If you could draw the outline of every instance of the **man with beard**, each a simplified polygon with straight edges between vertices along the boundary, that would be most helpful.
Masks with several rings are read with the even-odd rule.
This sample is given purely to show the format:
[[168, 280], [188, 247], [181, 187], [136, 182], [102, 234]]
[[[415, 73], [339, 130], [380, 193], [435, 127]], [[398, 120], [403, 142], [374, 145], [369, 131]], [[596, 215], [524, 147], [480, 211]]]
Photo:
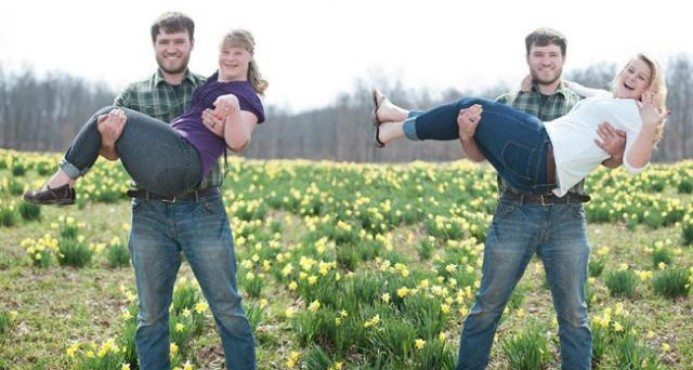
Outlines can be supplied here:
[[[135, 337], [140, 369], [170, 369], [170, 356], [169, 309], [177, 273], [181, 264], [181, 251], [185, 254], [209, 303], [220, 334], [225, 355], [226, 367], [230, 369], [256, 369], [254, 339], [237, 290], [235, 254], [230, 226], [220, 192], [222, 178], [219, 163], [215, 162], [211, 171], [192, 192], [173, 197], [162, 196], [134, 186], [128, 193], [132, 198], [132, 225], [129, 238], [129, 246], [135, 275], [139, 306], [138, 322]], [[194, 23], [187, 15], [172, 12], [161, 15], [151, 27], [151, 35], [158, 69], [150, 78], [129, 85], [115, 100], [115, 105], [135, 110], [165, 122], [170, 122], [181, 114], [191, 105], [194, 90], [205, 82], [205, 78], [188, 71], [188, 64], [194, 44]], [[118, 159], [115, 144], [124, 127], [122, 122], [117, 122], [106, 115], [100, 117], [98, 127], [102, 137], [101, 155], [112, 160]], [[226, 118], [203, 115], [204, 125], [212, 128]]]
[[[584, 181], [579, 182], [566, 196], [522, 194], [498, 176], [498, 204], [487, 238], [484, 253], [481, 282], [474, 305], [465, 321], [460, 342], [458, 370], [483, 369], [487, 366], [497, 326], [512, 292], [535, 253], [542, 259], [557, 314], [561, 347], [562, 369], [591, 369], [592, 342], [585, 296], [589, 248], [586, 232], [585, 214], [582, 203], [591, 199], [584, 193]], [[562, 70], [565, 61], [567, 42], [563, 35], [554, 30], [541, 28], [526, 36], [526, 58], [532, 79], [532, 87], [527, 91], [509, 92], [500, 96], [497, 101], [534, 115], [546, 122], [565, 115], [582, 98], [566, 87], [561, 80]], [[613, 156], [604, 162], [604, 166], [615, 167], [621, 165], [626, 139], [605, 122], [598, 131], [601, 140], [597, 144]], [[478, 121], [461, 119], [460, 124], [461, 143], [469, 159], [479, 161], [485, 160], [473, 139]]]

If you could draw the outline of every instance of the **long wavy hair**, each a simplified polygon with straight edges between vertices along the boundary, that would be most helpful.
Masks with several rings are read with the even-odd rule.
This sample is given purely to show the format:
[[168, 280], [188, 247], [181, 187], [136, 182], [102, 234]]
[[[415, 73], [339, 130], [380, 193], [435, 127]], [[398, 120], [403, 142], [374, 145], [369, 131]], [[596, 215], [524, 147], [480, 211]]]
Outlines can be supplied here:
[[221, 47], [241, 47], [248, 51], [251, 54], [252, 58], [249, 64], [247, 79], [251, 83], [257, 94], [263, 95], [268, 86], [268, 82], [262, 78], [257, 62], [254, 57], [255, 43], [254, 37], [252, 35], [249, 31], [241, 29], [236, 29], [228, 32], [224, 37], [221, 43]]

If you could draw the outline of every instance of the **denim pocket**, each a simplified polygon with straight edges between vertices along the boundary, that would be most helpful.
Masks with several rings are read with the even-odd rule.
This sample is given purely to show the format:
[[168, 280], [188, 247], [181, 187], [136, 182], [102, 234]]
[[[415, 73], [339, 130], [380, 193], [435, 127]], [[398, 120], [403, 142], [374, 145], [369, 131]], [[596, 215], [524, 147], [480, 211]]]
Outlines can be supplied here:
[[585, 212], [584, 207], [580, 204], [570, 204], [570, 207], [571, 215], [576, 219], [582, 220], [585, 219]]
[[131, 202], [131, 209], [133, 213], [142, 210], [142, 209], [146, 203], [150, 203], [147, 200], [143, 199], [133, 198]]
[[503, 148], [501, 154], [501, 158], [506, 169], [509, 172], [518, 179], [531, 184], [533, 177], [534, 167], [532, 164], [536, 162], [536, 148], [524, 145], [519, 142], [512, 141], [508, 141]]
[[495, 217], [502, 219], [508, 219], [521, 212], [517, 206], [511, 203], [500, 201], [497, 205], [495, 213]]
[[225, 214], [225, 209], [223, 203], [219, 197], [215, 197], [207, 199], [202, 199], [198, 202], [196, 207], [193, 213], [195, 216], [216, 215], [221, 215]]

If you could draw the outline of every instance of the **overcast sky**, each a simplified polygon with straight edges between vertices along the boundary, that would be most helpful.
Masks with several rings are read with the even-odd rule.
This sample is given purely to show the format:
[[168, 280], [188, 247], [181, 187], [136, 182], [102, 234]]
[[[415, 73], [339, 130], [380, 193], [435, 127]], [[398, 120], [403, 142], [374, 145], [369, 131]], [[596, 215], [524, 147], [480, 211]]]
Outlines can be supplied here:
[[196, 44], [190, 67], [197, 73], [208, 75], [215, 71], [218, 42], [225, 31], [240, 26], [254, 33], [257, 43], [256, 58], [264, 75], [270, 83], [265, 102], [296, 111], [320, 107], [333, 102], [338, 93], [353, 91], [356, 79], [379, 75], [401, 80], [408, 87], [435, 91], [450, 87], [480, 89], [500, 82], [515, 83], [526, 73], [524, 36], [537, 27], [553, 27], [563, 32], [569, 41], [566, 70], [585, 67], [600, 62], [623, 62], [636, 51], [646, 51], [666, 62], [671, 56], [680, 54], [693, 57], [693, 14], [682, 9], [684, 2], [669, 0], [648, 1], [594, 0], [455, 1], [301, 0], [267, 1], [148, 0], [88, 1], [9, 0], [4, 2], [0, 11], [0, 63], [5, 70], [16, 70], [30, 64], [39, 73], [57, 70], [97, 81], [104, 81], [118, 91], [130, 82], [147, 77], [156, 68], [148, 28], [160, 13], [170, 10], [183, 11], [196, 21]]

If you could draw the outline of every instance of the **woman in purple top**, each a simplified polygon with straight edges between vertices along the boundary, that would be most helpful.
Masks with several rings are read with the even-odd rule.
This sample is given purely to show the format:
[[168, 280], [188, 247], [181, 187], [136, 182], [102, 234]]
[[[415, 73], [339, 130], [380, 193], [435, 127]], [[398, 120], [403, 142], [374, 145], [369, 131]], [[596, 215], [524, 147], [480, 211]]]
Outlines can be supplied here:
[[[101, 144], [101, 137], [97, 128], [97, 123], [107, 118], [127, 123], [114, 146], [128, 174], [143, 188], [164, 196], [177, 196], [193, 189], [209, 171], [211, 164], [219, 158], [227, 147], [235, 152], [242, 151], [250, 141], [251, 135], [257, 124], [264, 122], [264, 108], [258, 96], [263, 94], [268, 84], [261, 76], [254, 58], [254, 39], [248, 31], [234, 30], [225, 35], [220, 45], [219, 70], [195, 91], [191, 107], [169, 125], [133, 110], [111, 107], [102, 108], [88, 120], [74, 139], [57, 171], [45, 186], [40, 191], [29, 191], [24, 194], [24, 200], [40, 204], [73, 204], [75, 200], [74, 186], [77, 178], [86, 174], [98, 157]], [[218, 118], [207, 122], [221, 122], [203, 125], [202, 116], [213, 115]]]

